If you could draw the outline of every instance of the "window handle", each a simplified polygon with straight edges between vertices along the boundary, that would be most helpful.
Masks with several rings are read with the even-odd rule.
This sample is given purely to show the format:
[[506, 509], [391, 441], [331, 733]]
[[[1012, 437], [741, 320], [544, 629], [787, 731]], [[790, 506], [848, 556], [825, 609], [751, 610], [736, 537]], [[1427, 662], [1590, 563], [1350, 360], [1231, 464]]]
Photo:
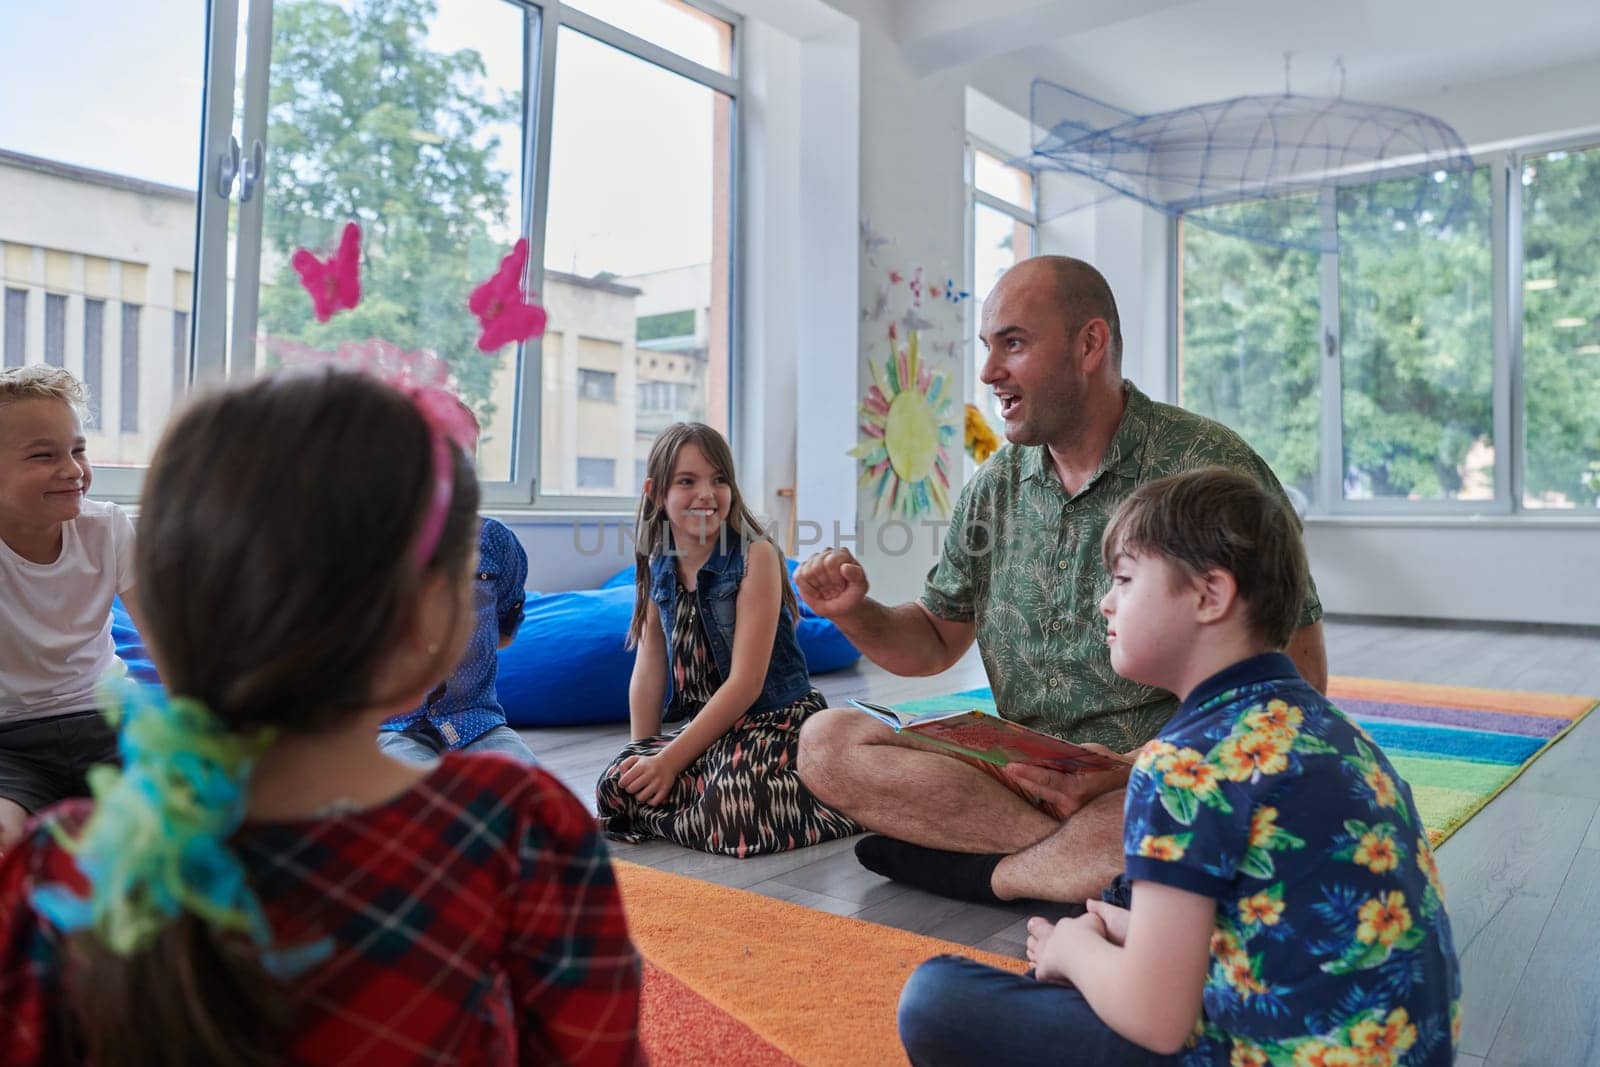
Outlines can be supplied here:
[[230, 197], [233, 184], [239, 172], [241, 152], [239, 143], [236, 138], [230, 135], [228, 150], [219, 157], [217, 168], [217, 194], [225, 200]]
[[264, 143], [259, 139], [255, 139], [252, 145], [249, 157], [245, 159], [242, 170], [239, 199], [241, 203], [248, 202], [252, 197], [263, 175], [264, 161]]

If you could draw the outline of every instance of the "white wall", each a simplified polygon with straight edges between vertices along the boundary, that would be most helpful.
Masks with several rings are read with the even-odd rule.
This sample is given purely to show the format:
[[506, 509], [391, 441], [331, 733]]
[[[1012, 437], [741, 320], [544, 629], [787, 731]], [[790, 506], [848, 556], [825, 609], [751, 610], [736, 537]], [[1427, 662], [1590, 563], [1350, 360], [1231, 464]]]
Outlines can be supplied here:
[[1311, 521], [1306, 532], [1308, 549], [1325, 608], [1329, 613], [1490, 621], [1600, 625], [1600, 529], [1593, 524], [1514, 522], [1510, 520], [1426, 524], [1384, 520], [1340, 520]]
[[[892, 267], [908, 275], [919, 266], [930, 283], [965, 276], [965, 85], [949, 73], [918, 78], [885, 27], [863, 17], [861, 28], [860, 169], [860, 213], [888, 242], [869, 257], [863, 252], [859, 306], [872, 306]], [[854, 549], [866, 567], [875, 597], [892, 604], [919, 597], [926, 573], [937, 559], [939, 539], [924, 523], [948, 519], [948, 515], [924, 514], [901, 525], [873, 515], [876, 493], [865, 489], [858, 499], [863, 539]], [[956, 424], [960, 427], [965, 333], [959, 311], [940, 300], [924, 301], [923, 316], [938, 326], [922, 331], [921, 359], [936, 372], [948, 373], [949, 388], [957, 393]], [[872, 382], [866, 361], [886, 359], [890, 351], [884, 322], [863, 321], [851, 395], [835, 388], [830, 402], [849, 412], [851, 446], [855, 442], [856, 405]], [[963, 462], [959, 435], [951, 452], [951, 503], [959, 491]], [[938, 340], [956, 342], [952, 355], [934, 348]], [[891, 297], [889, 315], [897, 314], [901, 306]], [[852, 460], [851, 481], [856, 481], [856, 465]], [[831, 440], [821, 447], [838, 448]]]
[[529, 570], [526, 589], [544, 593], [596, 587], [620, 569], [633, 564], [632, 537], [634, 521], [632, 515], [543, 514], [524, 511], [497, 515], [516, 535], [528, 554]]
[[1470, 147], [1503, 140], [1586, 130], [1594, 132], [1600, 140], [1600, 63], [1588, 62], [1556, 67], [1524, 76], [1453, 87], [1431, 95], [1400, 100], [1395, 103], [1441, 117], [1455, 127]]

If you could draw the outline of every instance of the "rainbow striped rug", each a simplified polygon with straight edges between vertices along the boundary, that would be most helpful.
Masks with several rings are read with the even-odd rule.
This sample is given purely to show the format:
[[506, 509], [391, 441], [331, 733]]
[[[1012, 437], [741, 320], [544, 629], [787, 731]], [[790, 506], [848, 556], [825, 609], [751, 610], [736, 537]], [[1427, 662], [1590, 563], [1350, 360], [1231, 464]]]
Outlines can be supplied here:
[[[1433, 845], [1441, 843], [1501, 791], [1598, 704], [1592, 697], [1387, 681], [1337, 676], [1330, 678], [1329, 696], [1372, 735], [1410, 786]], [[993, 695], [987, 687], [898, 705], [903, 710], [929, 711], [976, 707], [994, 709]]]

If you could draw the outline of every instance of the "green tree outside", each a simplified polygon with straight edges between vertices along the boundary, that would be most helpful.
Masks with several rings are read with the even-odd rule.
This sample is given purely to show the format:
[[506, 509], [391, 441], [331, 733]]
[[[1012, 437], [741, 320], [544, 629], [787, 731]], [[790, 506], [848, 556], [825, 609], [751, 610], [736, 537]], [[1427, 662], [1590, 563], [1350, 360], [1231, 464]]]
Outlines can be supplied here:
[[[407, 348], [431, 348], [448, 363], [463, 397], [486, 426], [495, 411], [489, 397], [492, 379], [509, 349], [487, 354], [477, 351], [478, 322], [466, 308], [470, 289], [494, 271], [509, 245], [491, 235], [517, 232], [512, 177], [493, 163], [499, 140], [492, 127], [518, 118], [520, 101], [487, 85], [482, 57], [474, 50], [435, 51], [425, 41], [438, 9], [432, 0], [278, 0], [274, 15], [264, 238], [278, 267], [261, 292], [260, 329], [264, 334], [324, 347], [377, 336]], [[320, 325], [288, 259], [298, 246], [326, 252], [349, 219], [363, 226], [362, 302]]]
[[1526, 162], [1523, 173], [1523, 243], [1524, 273], [1523, 361], [1526, 442], [1525, 499], [1531, 506], [1568, 502], [1590, 508], [1600, 502], [1600, 212], [1600, 147], [1583, 152], [1555, 153]]
[[[1463, 207], [1441, 221], [1419, 212], [1411, 182], [1382, 183], [1338, 196], [1344, 480], [1346, 495], [1429, 500], [1485, 493], [1493, 488], [1492, 309], [1488, 168], [1446, 179], [1467, 184]], [[1236, 428], [1269, 462], [1281, 479], [1314, 497], [1321, 454], [1321, 256], [1313, 251], [1248, 240], [1225, 231], [1244, 227], [1256, 232], [1287, 215], [1283, 204], [1244, 203], [1204, 209], [1202, 227], [1187, 215], [1182, 225], [1181, 400], [1187, 406]], [[1532, 159], [1523, 177], [1524, 324], [1522, 372], [1525, 437], [1525, 498], [1529, 505], [1594, 507], [1600, 498], [1600, 223], [1600, 149]]]

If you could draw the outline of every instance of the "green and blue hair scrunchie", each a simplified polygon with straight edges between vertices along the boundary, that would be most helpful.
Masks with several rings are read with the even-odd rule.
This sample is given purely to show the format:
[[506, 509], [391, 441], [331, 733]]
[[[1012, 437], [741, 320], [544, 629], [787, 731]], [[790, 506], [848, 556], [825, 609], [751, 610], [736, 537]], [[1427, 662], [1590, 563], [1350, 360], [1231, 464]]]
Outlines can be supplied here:
[[198, 700], [168, 697], [160, 691], [123, 678], [101, 690], [107, 720], [118, 730], [123, 769], [103, 764], [89, 770], [88, 781], [95, 801], [94, 812], [75, 838], [51, 824], [59, 845], [73, 854], [91, 889], [85, 898], [63, 884], [44, 884], [33, 890], [34, 905], [49, 922], [67, 934], [90, 928], [109, 950], [125, 957], [143, 950], [161, 930], [187, 910], [212, 927], [244, 934], [255, 944], [268, 971], [287, 978], [324, 958], [331, 947], [326, 941], [277, 953], [264, 911], [229, 840], [245, 818], [247, 775], [274, 735], [267, 729], [247, 736], [230, 730]]

